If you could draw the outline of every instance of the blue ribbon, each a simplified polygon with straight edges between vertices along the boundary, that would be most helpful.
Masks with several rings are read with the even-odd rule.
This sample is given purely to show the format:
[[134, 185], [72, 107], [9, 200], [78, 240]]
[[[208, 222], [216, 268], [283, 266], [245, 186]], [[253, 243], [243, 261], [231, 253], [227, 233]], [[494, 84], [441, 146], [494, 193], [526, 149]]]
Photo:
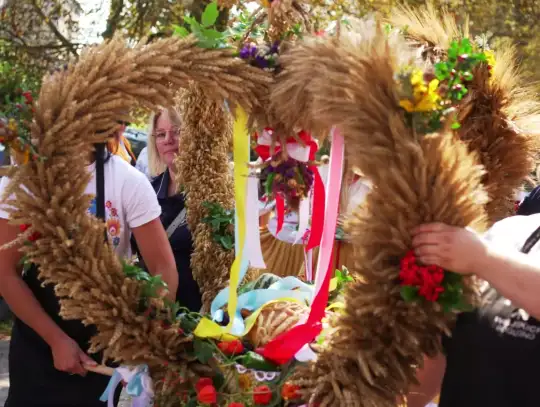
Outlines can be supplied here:
[[[312, 300], [314, 293], [314, 286], [305, 283], [293, 276], [288, 276], [276, 282], [266, 289], [258, 289], [247, 292], [239, 296], [233, 322], [233, 328], [231, 332], [234, 335], [240, 336], [244, 334], [245, 327], [244, 320], [241, 315], [241, 310], [244, 309], [254, 312], [268, 302], [284, 298], [294, 298], [300, 301], [308, 303]], [[215, 298], [211, 305], [211, 314], [214, 321], [221, 322], [224, 314], [221, 308], [227, 304], [229, 286], [220, 292]], [[244, 268], [242, 268], [242, 279], [245, 274]]]
[[[144, 365], [137, 367], [136, 372], [129, 380], [126, 387], [127, 394], [132, 397], [133, 401], [132, 407], [146, 407], [150, 405], [151, 399], [150, 389], [145, 387], [145, 382], [144, 384], [145, 377], [149, 382], [149, 370], [147, 365]], [[108, 407], [113, 407], [114, 395], [116, 389], [123, 379], [122, 374], [116, 369], [104, 392], [100, 397], [100, 401], [107, 402]], [[150, 385], [148, 382], [147, 387]]]

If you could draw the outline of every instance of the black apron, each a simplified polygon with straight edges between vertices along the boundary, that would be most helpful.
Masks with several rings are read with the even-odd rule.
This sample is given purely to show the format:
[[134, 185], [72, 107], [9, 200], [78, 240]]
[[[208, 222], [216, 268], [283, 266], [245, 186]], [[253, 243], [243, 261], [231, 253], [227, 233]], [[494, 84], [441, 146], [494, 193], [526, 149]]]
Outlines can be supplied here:
[[[540, 393], [538, 389], [540, 382], [540, 322], [502, 296], [493, 287], [488, 287], [482, 294], [482, 306], [473, 312], [460, 314], [451, 338], [444, 338], [443, 343], [447, 359], [447, 366], [443, 382], [439, 407], [540, 407]], [[540, 239], [540, 227], [526, 241], [521, 251], [527, 254]]]
[[[106, 404], [98, 400], [106, 388], [110, 377], [90, 372], [84, 377], [69, 374], [55, 369], [51, 350], [48, 344], [31, 328], [19, 319], [15, 319], [10, 343], [9, 358], [9, 369], [10, 387], [5, 407], [106, 407]], [[24, 275], [23, 279], [31, 290], [45, 311], [64, 332], [75, 341], [84, 352], [88, 352], [90, 339], [97, 333], [95, 326], [84, 326], [81, 321], [75, 320], [66, 321], [59, 316], [60, 308], [59, 302], [54, 292], [54, 286], [49, 284], [44, 287], [38, 277], [39, 271], [37, 266], [33, 265]], [[100, 147], [97, 151], [96, 166], [96, 199], [97, 203], [96, 216], [101, 219], [105, 220], [104, 189], [104, 149]], [[102, 354], [91, 355], [96, 362], [101, 363]], [[118, 401], [120, 391], [115, 395]]]

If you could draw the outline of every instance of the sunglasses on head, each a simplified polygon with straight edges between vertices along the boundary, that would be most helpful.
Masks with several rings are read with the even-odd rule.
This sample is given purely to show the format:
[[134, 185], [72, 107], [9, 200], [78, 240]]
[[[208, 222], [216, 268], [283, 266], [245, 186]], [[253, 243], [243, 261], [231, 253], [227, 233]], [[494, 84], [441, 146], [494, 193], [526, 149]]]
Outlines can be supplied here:
[[127, 127], [131, 124], [130, 122], [122, 121], [117, 121], [118, 124], [123, 125]]

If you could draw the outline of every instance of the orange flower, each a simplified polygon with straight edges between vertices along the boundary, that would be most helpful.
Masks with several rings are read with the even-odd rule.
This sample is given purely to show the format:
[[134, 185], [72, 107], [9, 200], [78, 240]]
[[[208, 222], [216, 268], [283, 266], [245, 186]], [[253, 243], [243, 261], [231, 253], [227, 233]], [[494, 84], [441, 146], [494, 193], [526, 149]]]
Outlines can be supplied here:
[[213, 386], [213, 383], [211, 378], [207, 378], [203, 377], [204, 378], [199, 378], [195, 386], [195, 388], [198, 394], [201, 390], [202, 390], [202, 388], [209, 386]]
[[261, 385], [254, 388], [253, 401], [258, 405], [267, 405], [271, 402], [272, 398], [272, 393], [270, 388], [266, 385]]
[[197, 399], [200, 403], [207, 404], [212, 404], [216, 403], [217, 399], [217, 393], [215, 388], [213, 385], [209, 385], [204, 387], [199, 391], [197, 395]]
[[288, 401], [292, 400], [296, 400], [300, 398], [299, 387], [290, 383], [285, 383], [282, 388], [281, 390], [281, 394], [284, 400]]

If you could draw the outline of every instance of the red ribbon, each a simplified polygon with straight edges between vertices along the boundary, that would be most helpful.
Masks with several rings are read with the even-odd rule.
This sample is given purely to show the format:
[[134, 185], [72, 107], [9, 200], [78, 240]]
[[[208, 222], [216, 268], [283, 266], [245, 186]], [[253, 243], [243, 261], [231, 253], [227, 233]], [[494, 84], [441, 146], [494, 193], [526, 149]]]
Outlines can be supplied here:
[[283, 197], [281, 195], [277, 194], [275, 197], [276, 206], [277, 218], [277, 226], [276, 235], [278, 235], [281, 231], [283, 227], [285, 214], [285, 205]]
[[[322, 330], [322, 320], [325, 314], [326, 306], [328, 302], [330, 281], [333, 275], [332, 271], [333, 263], [330, 262], [328, 272], [319, 291], [312, 304], [310, 314], [305, 324], [298, 325], [275, 338], [264, 347], [260, 352], [267, 359], [277, 364], [282, 365], [289, 362], [302, 348], [305, 344], [310, 343], [319, 335]], [[332, 251], [335, 252], [335, 245]]]

